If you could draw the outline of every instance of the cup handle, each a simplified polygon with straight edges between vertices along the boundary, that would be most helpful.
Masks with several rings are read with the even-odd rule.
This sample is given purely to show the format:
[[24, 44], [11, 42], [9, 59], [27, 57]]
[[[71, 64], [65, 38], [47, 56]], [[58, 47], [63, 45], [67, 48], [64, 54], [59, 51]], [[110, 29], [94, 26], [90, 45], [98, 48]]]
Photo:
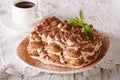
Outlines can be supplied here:
[[42, 17], [42, 12], [41, 11], [37, 11], [36, 13], [36, 17], [37, 21], [42, 19], [43, 15]]

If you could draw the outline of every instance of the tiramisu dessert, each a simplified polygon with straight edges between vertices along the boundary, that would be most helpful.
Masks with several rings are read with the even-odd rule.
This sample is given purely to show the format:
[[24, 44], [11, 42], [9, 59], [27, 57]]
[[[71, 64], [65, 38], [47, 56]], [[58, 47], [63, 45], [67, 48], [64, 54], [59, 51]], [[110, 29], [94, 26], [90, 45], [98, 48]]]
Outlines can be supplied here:
[[84, 19], [83, 14], [84, 13], [80, 12], [80, 17], [78, 18], [69, 19], [64, 21], [62, 21], [59, 19], [53, 16], [47, 17], [49, 18], [42, 19], [39, 23], [35, 28], [33, 32], [29, 35], [29, 42], [27, 48], [28, 53], [30, 56], [31, 57], [40, 61], [45, 64], [49, 64], [54, 66], [65, 67], [76, 68], [80, 68], [93, 63], [98, 58], [100, 53], [101, 53], [102, 41], [101, 41], [99, 32], [95, 29], [94, 30], [93, 26], [86, 23], [84, 23]]

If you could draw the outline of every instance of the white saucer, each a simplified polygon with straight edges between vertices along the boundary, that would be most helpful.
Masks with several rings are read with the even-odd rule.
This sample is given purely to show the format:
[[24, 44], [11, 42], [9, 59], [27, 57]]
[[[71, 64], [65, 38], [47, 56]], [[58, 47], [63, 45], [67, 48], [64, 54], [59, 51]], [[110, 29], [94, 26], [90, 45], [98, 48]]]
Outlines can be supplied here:
[[18, 25], [14, 23], [12, 17], [12, 13], [8, 12], [10, 13], [6, 13], [1, 19], [1, 23], [3, 24], [3, 28], [4, 27], [11, 30], [18, 32], [31, 32], [35, 26], [36, 24], [37, 26], [38, 21], [37, 21], [31, 25], [27, 27], [25, 26], [24, 30], [22, 27], [21, 29], [21, 25]]

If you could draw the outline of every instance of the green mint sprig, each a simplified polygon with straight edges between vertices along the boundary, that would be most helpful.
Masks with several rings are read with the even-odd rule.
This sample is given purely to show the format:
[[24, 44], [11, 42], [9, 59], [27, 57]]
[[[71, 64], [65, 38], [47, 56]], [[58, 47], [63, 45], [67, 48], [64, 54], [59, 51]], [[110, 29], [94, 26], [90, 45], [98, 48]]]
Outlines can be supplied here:
[[88, 35], [88, 38], [92, 41], [94, 41], [94, 38], [93, 33], [89, 24], [84, 23], [84, 16], [82, 11], [80, 11], [79, 15], [79, 19], [78, 17], [74, 18], [68, 18], [67, 21], [69, 25], [78, 26], [82, 27], [82, 31], [84, 32], [87, 37]]

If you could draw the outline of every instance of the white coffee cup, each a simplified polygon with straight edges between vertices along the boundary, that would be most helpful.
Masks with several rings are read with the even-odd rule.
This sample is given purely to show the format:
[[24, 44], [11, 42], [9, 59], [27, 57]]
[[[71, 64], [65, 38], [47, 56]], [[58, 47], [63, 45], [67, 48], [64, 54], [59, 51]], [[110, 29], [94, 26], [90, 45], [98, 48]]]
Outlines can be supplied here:
[[[15, 24], [20, 25], [22, 25], [20, 26], [24, 28], [25, 26], [29, 27], [27, 26], [32, 25], [36, 20], [37, 22], [38, 17], [36, 16], [38, 15], [37, 8], [38, 4], [37, 6], [37, 1], [35, 0], [18, 0], [14, 1], [14, 3], [12, 5], [12, 17]], [[31, 6], [27, 6], [27, 9], [25, 6], [21, 6], [23, 7], [16, 5], [19, 3], [23, 4], [20, 2], [28, 2], [34, 4], [30, 7]], [[39, 19], [40, 19], [42, 15], [39, 11]]]

